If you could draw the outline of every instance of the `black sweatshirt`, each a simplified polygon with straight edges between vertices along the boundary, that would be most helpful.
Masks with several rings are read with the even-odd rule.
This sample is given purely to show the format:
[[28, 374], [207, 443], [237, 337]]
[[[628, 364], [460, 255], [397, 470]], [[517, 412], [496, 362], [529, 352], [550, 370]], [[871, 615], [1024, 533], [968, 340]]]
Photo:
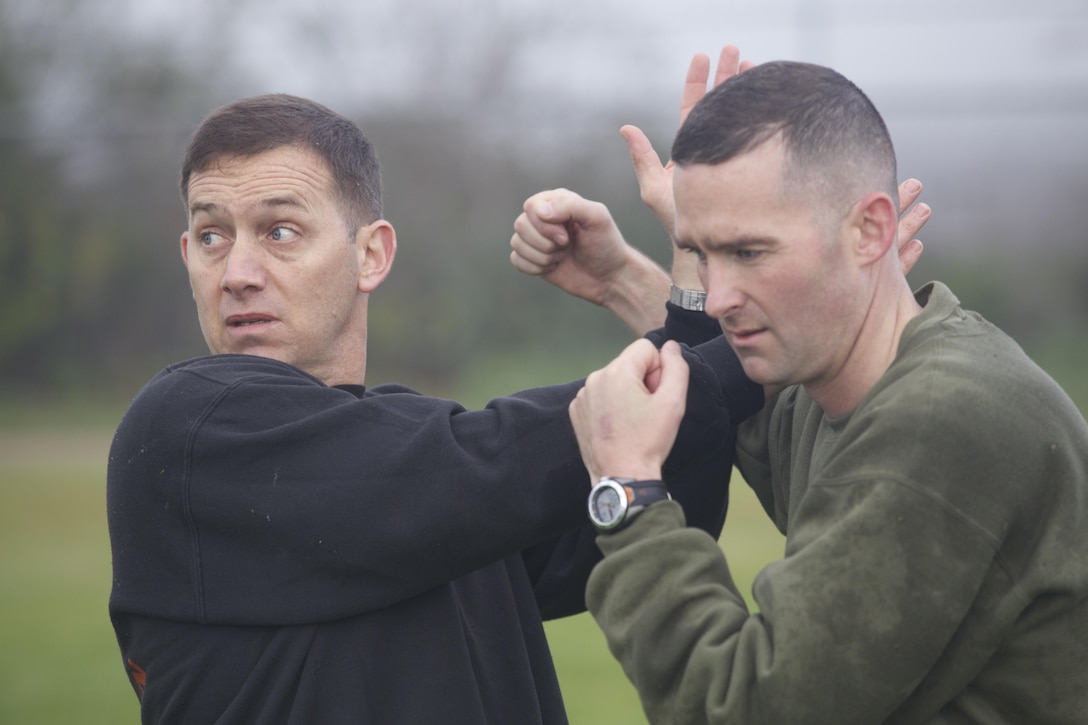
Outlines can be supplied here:
[[[142, 705], [143, 722], [228, 723], [564, 723], [566, 719], [541, 620], [583, 611], [585, 579], [600, 555], [584, 513], [588, 482], [566, 410], [582, 382], [541, 388], [497, 399], [478, 412], [398, 386], [328, 386], [294, 367], [261, 357], [222, 354], [168, 366], [139, 393], [118, 428], [110, 454], [107, 502], [114, 571], [110, 610], [124, 661]], [[724, 518], [735, 423], [762, 405], [761, 391], [746, 380], [728, 346], [718, 337], [687, 357], [692, 368], [688, 414], [667, 467], [674, 497], [684, 505], [690, 523], [718, 535]]]

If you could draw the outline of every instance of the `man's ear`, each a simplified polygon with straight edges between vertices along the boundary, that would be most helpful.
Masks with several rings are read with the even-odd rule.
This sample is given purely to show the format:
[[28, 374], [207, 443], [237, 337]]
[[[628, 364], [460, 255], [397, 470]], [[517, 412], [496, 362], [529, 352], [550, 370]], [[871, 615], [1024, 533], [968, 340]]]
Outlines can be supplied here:
[[185, 266], [188, 267], [188, 239], [189, 233], [188, 230], [182, 232], [180, 239], [181, 255]]
[[898, 216], [895, 204], [888, 194], [881, 192], [870, 192], [853, 207], [850, 218], [851, 224], [856, 231], [856, 252], [863, 267], [884, 257], [896, 244], [898, 229]]
[[397, 246], [395, 230], [389, 222], [382, 218], [360, 229], [356, 236], [359, 273], [358, 290], [364, 293], [372, 292], [386, 277], [392, 266]]

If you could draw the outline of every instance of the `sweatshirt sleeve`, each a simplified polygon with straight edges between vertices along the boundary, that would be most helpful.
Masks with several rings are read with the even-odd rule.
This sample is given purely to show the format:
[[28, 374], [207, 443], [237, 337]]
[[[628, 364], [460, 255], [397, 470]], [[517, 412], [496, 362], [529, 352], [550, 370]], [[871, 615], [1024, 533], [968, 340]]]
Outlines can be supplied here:
[[111, 451], [106, 498], [116, 571], [112, 607], [187, 621], [229, 624], [286, 624], [327, 620], [384, 607], [475, 570], [581, 523], [586, 476], [565, 409], [581, 383], [542, 388], [495, 400], [484, 409], [470, 412], [453, 402], [422, 396], [402, 388], [377, 389], [360, 394], [326, 386], [297, 370], [270, 360], [224, 355], [169, 369], [142, 390], [120, 425]]
[[[587, 605], [606, 635], [609, 646], [638, 691], [651, 723], [812, 723], [883, 722], [918, 685], [960, 627], [987, 572], [998, 566], [992, 541], [937, 501], [899, 482], [883, 481], [820, 490], [797, 517], [791, 536], [808, 544], [761, 571], [752, 589], [760, 611], [750, 612], [732, 579], [726, 559], [714, 538], [685, 526], [682, 510], [670, 501], [653, 506], [622, 531], [598, 538], [606, 556], [588, 580]], [[980, 652], [980, 665], [990, 653]]]
[[[120, 425], [111, 452], [106, 496], [116, 575], [111, 606], [121, 610], [188, 621], [229, 624], [285, 624], [333, 619], [388, 606], [510, 555], [569, 535], [576, 540], [527, 560], [543, 606], [553, 600], [556, 613], [582, 606], [585, 577], [599, 556], [585, 532], [588, 480], [566, 410], [582, 381], [531, 390], [494, 400], [483, 410], [469, 411], [450, 401], [428, 397], [394, 386], [359, 393], [328, 387], [289, 366], [259, 358], [220, 355], [168, 368], [141, 392]], [[732, 426], [728, 413], [731, 367], [697, 363], [691, 420], [677, 446], [677, 470], [700, 470], [699, 482], [689, 497], [692, 519], [720, 529], [729, 468]]]

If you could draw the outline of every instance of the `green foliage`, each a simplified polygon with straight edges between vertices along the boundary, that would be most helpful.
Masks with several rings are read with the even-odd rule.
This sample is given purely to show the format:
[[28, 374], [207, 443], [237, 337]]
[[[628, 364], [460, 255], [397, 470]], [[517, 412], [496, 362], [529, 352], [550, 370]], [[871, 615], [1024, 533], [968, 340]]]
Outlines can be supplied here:
[[49, 159], [28, 152], [27, 147], [9, 142], [0, 144], [0, 241], [0, 308], [13, 312], [0, 317], [0, 370], [25, 382], [51, 370], [50, 362], [65, 352], [66, 333], [94, 323], [93, 313], [104, 305], [106, 288], [116, 273], [120, 245], [118, 237], [100, 226], [97, 220], [74, 212], [71, 202], [59, 194], [58, 173]]
[[0, 365], [1, 393], [12, 391], [65, 395], [89, 387], [130, 392], [167, 359], [200, 353], [176, 246], [182, 220], [175, 188], [175, 166], [188, 129], [189, 108], [209, 109], [214, 76], [190, 77], [150, 37], [111, 44], [102, 26], [112, 20], [99, 4], [83, 0], [38, 4], [0, 2], [0, 216]]
[[[360, 123], [381, 151], [385, 189], [385, 215], [398, 231], [398, 252], [391, 275], [372, 296], [370, 308], [370, 382], [395, 380], [423, 387], [429, 393], [478, 376], [480, 362], [494, 356], [508, 360], [551, 350], [545, 360], [562, 361], [574, 348], [576, 356], [600, 359], [602, 350], [614, 354], [632, 335], [608, 313], [564, 295], [548, 284], [517, 272], [508, 262], [513, 225], [527, 197], [539, 191], [581, 179], [575, 188], [590, 188], [589, 180], [599, 177], [600, 159], [589, 155], [565, 166], [554, 180], [548, 170], [531, 166], [518, 152], [497, 142], [482, 143], [481, 132], [463, 119], [422, 114], [419, 119], [372, 117]], [[618, 164], [625, 163], [622, 142], [617, 138], [610, 151]], [[629, 193], [628, 204], [616, 203], [613, 213], [620, 214], [638, 203], [637, 196]], [[594, 182], [595, 198], [607, 197], [608, 183]], [[642, 242], [638, 228], [627, 230], [634, 242]], [[495, 387], [495, 394], [516, 391]], [[576, 376], [587, 374], [589, 368], [577, 371]]]
[[1036, 341], [1026, 350], [1036, 363], [1051, 375], [1063, 388], [1084, 415], [1088, 417], [1088, 341], [1088, 331], [1080, 330], [1064, 334], [1052, 333], [1044, 338]]
[[[0, 387], [61, 397], [89, 387], [128, 396], [165, 363], [204, 353], [176, 240], [185, 222], [174, 182], [186, 138], [202, 116], [228, 98], [270, 90], [245, 78], [234, 57], [156, 42], [154, 35], [122, 30], [91, 0], [31, 4], [0, 3], [0, 225]], [[371, 300], [370, 358], [373, 382], [399, 380], [436, 393], [479, 376], [480, 360], [521, 355], [601, 360], [631, 337], [605, 314], [514, 271], [507, 261], [512, 225], [526, 197], [540, 190], [565, 186], [607, 204], [631, 243], [663, 262], [669, 254], [663, 230], [640, 204], [625, 145], [615, 132], [622, 121], [647, 119], [648, 107], [631, 110], [601, 104], [596, 111], [572, 109], [563, 123], [532, 121], [532, 110], [505, 108], [501, 99], [515, 80], [479, 75], [470, 98], [447, 86], [449, 68], [428, 70], [415, 99], [400, 108], [371, 106], [358, 119], [381, 153], [386, 187], [386, 214], [398, 231], [400, 246], [393, 272]], [[928, 248], [911, 280], [946, 279], [962, 299], [1031, 348], [1044, 330], [1084, 331], [1088, 314], [1088, 267], [1082, 262], [1085, 239], [1073, 204], [1021, 202], [1015, 218], [1046, 238], [1015, 247], [995, 203], [976, 185], [959, 188], [950, 177], [923, 236]], [[212, 9], [214, 24], [229, 28], [250, 4], [224, 3]], [[515, 46], [507, 33], [494, 32], [505, 40], [478, 52], [484, 68]], [[1083, 195], [1082, 173], [1058, 169], [1070, 183], [1052, 182], [1073, 200]], [[347, 111], [352, 94], [345, 88], [342, 96], [317, 99]], [[652, 134], [660, 151], [667, 147], [672, 128]], [[941, 224], [957, 218], [955, 235]], [[510, 392], [497, 384], [484, 392]]]

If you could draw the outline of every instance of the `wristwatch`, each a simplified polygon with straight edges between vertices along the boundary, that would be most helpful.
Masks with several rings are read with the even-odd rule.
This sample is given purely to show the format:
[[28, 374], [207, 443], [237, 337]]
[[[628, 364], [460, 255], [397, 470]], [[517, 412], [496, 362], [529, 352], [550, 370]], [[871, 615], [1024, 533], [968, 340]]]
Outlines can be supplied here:
[[674, 285], [670, 285], [670, 302], [686, 310], [699, 311], [705, 311], [706, 292], [701, 290], [693, 290], [680, 288]]
[[656, 502], [671, 499], [666, 486], [662, 480], [636, 480], [632, 478], [604, 477], [595, 484], [590, 493], [588, 501], [589, 518], [600, 531], [617, 531], [631, 521], [641, 510]]

